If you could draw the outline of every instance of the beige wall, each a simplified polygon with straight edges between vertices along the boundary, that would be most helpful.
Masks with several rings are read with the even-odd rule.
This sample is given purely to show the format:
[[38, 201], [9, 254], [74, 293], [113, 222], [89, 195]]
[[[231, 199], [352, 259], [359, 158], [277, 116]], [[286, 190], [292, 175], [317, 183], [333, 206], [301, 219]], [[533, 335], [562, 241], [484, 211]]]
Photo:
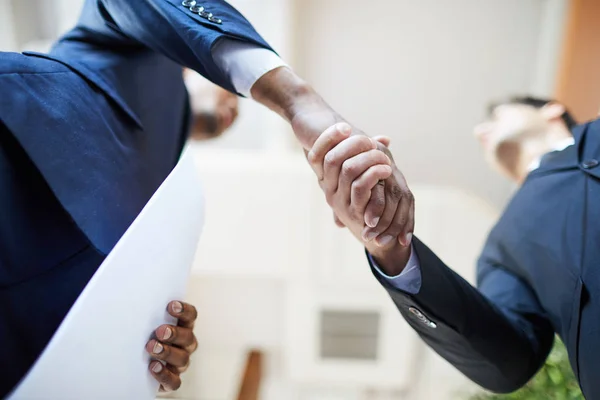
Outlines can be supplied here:
[[[355, 0], [296, 0], [296, 68], [323, 93], [328, 100], [346, 116], [370, 134], [385, 134], [393, 137], [392, 150], [410, 182], [442, 184], [463, 188], [501, 205], [510, 194], [511, 184], [488, 170], [471, 135], [471, 129], [484, 115], [484, 105], [493, 98], [511, 93], [544, 92], [544, 83], [535, 78], [541, 73], [538, 64], [538, 52], [545, 26], [552, 21], [546, 8], [557, 1], [531, 0], [509, 0], [497, 1], [463, 0], [444, 1], [430, 0], [372, 0], [368, 2]], [[551, 51], [547, 44], [542, 55], [547, 59]]]

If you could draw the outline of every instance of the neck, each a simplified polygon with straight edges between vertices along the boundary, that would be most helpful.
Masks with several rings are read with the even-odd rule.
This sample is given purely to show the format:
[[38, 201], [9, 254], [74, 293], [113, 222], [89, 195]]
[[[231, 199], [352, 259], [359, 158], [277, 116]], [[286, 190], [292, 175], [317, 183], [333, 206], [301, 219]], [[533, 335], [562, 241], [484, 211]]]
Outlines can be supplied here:
[[514, 168], [511, 174], [520, 185], [523, 182], [529, 173], [530, 165], [547, 153], [554, 150], [560, 142], [572, 136], [569, 130], [565, 127], [561, 125], [551, 125], [544, 135], [534, 136], [523, 139], [519, 144], [518, 154]]

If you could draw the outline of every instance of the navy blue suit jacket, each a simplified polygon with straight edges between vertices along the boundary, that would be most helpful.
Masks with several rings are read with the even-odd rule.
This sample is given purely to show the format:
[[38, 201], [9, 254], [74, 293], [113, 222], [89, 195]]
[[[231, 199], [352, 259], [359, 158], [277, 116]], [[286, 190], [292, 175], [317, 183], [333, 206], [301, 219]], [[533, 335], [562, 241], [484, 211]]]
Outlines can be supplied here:
[[178, 0], [86, 0], [79, 24], [58, 42], [49, 54], [23, 53], [0, 53], [0, 343], [0, 398], [14, 386], [35, 360], [93, 273], [176, 163], [187, 136], [190, 115], [187, 95], [182, 78], [182, 65], [191, 68], [223, 87], [233, 91], [231, 83], [212, 59], [211, 49], [224, 37], [270, 48], [244, 17], [223, 0], [206, 0], [201, 4], [221, 21], [206, 18], [192, 12]]
[[560, 152], [551, 153], [543, 158], [540, 168], [531, 173], [505, 210], [501, 218], [490, 234], [478, 263], [477, 275], [478, 288], [474, 288], [450, 269], [420, 239], [415, 239], [414, 248], [420, 260], [423, 286], [415, 296], [394, 288], [377, 273], [374, 274], [386, 288], [402, 315], [428, 345], [475, 382], [493, 391], [502, 392], [514, 391], [526, 383], [542, 365], [550, 351], [555, 333], [559, 334], [567, 346], [571, 363], [587, 399], [600, 399], [600, 382], [597, 371], [600, 358], [600, 120], [578, 127], [574, 130], [575, 144]]

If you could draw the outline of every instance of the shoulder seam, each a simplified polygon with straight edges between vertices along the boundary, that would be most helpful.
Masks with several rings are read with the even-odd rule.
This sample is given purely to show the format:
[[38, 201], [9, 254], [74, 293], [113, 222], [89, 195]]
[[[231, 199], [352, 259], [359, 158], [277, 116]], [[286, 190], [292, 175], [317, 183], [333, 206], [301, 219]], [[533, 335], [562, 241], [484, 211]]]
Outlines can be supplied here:
[[57, 71], [37, 72], [4, 72], [6, 73], [0, 72], [0, 76], [19, 75], [47, 75], [56, 74], [73, 73], [72, 71], [68, 70], [64, 71]]

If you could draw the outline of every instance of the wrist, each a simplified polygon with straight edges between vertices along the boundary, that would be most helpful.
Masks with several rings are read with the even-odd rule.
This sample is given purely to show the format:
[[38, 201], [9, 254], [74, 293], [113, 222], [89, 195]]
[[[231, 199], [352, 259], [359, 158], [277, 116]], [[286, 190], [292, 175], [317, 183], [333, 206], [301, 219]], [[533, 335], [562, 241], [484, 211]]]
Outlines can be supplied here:
[[397, 276], [404, 270], [411, 256], [412, 246], [405, 247], [396, 242], [393, 246], [384, 248], [379, 247], [375, 245], [371, 245], [367, 246], [367, 250], [383, 273], [389, 276]]
[[331, 126], [343, 120], [322, 98], [310, 85], [299, 77], [290, 69], [286, 67], [281, 67], [269, 72], [259, 79], [251, 89], [252, 97], [258, 102], [266, 106], [290, 122], [295, 133], [304, 148], [310, 149], [320, 134]]
[[279, 67], [263, 75], [251, 88], [251, 94], [253, 99], [274, 111], [291, 123], [296, 112], [297, 104], [307, 98], [307, 100], [315, 94], [314, 90], [288, 67]]

